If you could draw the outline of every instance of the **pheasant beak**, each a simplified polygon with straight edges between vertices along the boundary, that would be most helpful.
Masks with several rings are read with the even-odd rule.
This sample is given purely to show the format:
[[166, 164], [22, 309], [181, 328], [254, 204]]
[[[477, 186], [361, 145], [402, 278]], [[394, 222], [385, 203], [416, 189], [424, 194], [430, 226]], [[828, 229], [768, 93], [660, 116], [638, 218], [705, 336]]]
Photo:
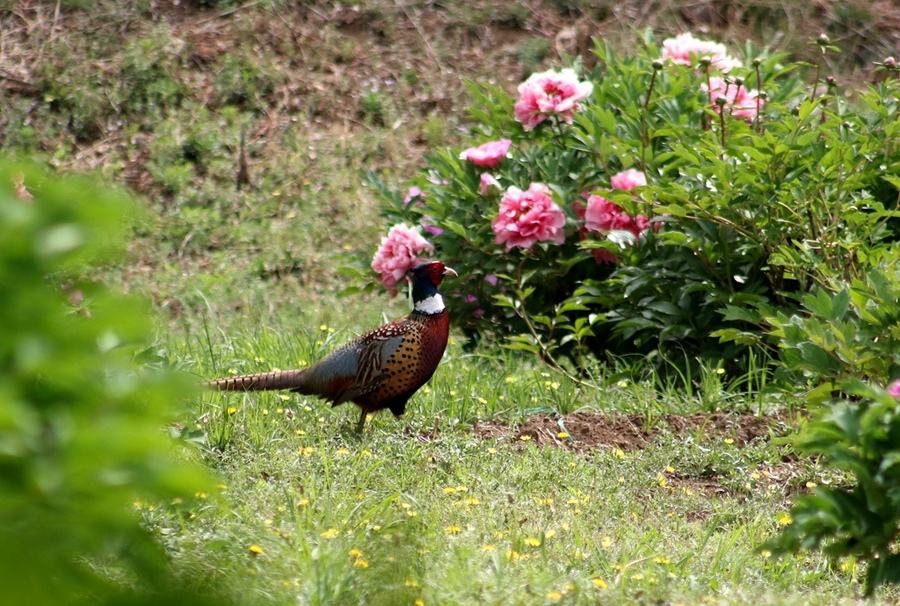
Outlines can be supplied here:
[[445, 276], [449, 276], [458, 277], [458, 273], [453, 269], [449, 267], [445, 267], [443, 274]]

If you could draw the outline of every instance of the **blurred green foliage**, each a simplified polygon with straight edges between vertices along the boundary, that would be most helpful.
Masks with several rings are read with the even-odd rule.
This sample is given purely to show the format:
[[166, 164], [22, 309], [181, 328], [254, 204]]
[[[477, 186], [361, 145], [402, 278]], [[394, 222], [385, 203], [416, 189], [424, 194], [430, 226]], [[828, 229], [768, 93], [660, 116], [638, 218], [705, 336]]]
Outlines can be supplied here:
[[820, 458], [852, 479], [843, 485], [817, 487], [813, 494], [799, 497], [791, 511], [792, 523], [765, 547], [776, 553], [794, 553], [804, 549], [820, 548], [835, 561], [850, 558], [865, 565], [865, 590], [870, 596], [881, 583], [900, 584], [900, 558], [895, 549], [900, 527], [900, 401], [885, 390], [890, 381], [900, 379], [900, 277], [894, 268], [882, 268], [833, 294], [823, 289], [802, 298], [803, 314], [770, 316], [773, 334], [779, 338], [781, 363], [795, 374], [805, 376], [814, 387], [806, 395], [814, 410], [812, 419], [791, 440], [798, 452]]
[[209, 481], [164, 431], [169, 406], [191, 392], [189, 380], [170, 371], [136, 363], [137, 356], [146, 345], [150, 322], [146, 303], [89, 280], [92, 267], [114, 260], [121, 252], [136, 208], [126, 195], [86, 179], [55, 177], [29, 166], [0, 162], [0, 421], [0, 578], [4, 603], [39, 605], [177, 600], [180, 584], [174, 582], [162, 549], [141, 524], [133, 501], [161, 502], [190, 498]]

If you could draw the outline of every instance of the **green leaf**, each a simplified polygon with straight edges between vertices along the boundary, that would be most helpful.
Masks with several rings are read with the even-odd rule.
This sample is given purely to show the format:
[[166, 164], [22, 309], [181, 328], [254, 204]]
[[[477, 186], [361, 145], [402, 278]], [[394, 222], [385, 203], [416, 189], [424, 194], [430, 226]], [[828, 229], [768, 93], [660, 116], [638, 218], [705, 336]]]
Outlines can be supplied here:
[[821, 347], [810, 341], [803, 341], [798, 344], [802, 359], [809, 369], [824, 375], [840, 369], [839, 363], [835, 360], [825, 351]]
[[743, 321], [754, 324], [760, 324], [763, 319], [761, 314], [756, 310], [743, 307], [738, 307], [731, 305], [726, 305], [724, 309], [719, 312], [723, 315], [726, 320], [733, 321]]

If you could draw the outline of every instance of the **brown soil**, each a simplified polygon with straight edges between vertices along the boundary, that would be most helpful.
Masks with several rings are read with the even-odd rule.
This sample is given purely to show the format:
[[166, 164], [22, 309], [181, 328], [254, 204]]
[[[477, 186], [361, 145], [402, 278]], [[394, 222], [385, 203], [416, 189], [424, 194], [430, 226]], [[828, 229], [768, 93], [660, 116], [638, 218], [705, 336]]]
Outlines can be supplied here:
[[531, 417], [517, 429], [491, 422], [477, 423], [473, 430], [481, 437], [532, 443], [540, 447], [557, 447], [577, 451], [587, 451], [606, 448], [617, 448], [624, 451], [644, 448], [663, 432], [693, 436], [700, 442], [730, 439], [739, 447], [756, 440], [765, 440], [774, 435], [785, 435], [792, 423], [788, 412], [762, 416], [721, 412], [680, 415], [668, 414], [653, 418], [638, 414], [621, 414], [607, 415], [595, 412], [577, 412], [560, 416], [541, 416]]
[[[628, 451], [644, 449], [663, 433], [693, 437], [697, 443], [718, 444], [731, 439], [737, 447], [787, 434], [796, 427], [796, 416], [784, 411], [764, 416], [723, 412], [682, 415], [669, 414], [651, 418], [638, 414], [605, 414], [594, 412], [578, 412], [560, 416], [534, 416], [517, 428], [490, 422], [475, 424], [474, 433], [482, 438], [510, 441], [525, 449], [527, 443], [539, 447], [556, 447], [584, 453], [613, 448]], [[723, 476], [712, 470], [696, 474], [686, 474], [679, 470], [661, 470], [658, 480], [659, 489], [688, 494], [701, 494], [710, 498], [729, 496], [738, 498], [751, 492], [781, 495], [785, 498], [811, 490], [809, 481], [813, 481], [806, 461], [786, 455], [782, 460], [743, 469], [736, 475]], [[713, 514], [714, 509], [691, 512], [688, 519], [702, 520]]]

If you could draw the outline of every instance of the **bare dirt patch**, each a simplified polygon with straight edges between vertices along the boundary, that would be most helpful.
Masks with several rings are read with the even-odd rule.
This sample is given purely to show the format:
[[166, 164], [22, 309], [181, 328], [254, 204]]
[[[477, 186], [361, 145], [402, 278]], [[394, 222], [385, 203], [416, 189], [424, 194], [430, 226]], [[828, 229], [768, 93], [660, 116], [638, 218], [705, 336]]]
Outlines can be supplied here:
[[692, 436], [699, 442], [731, 439], [738, 446], [788, 433], [792, 425], [791, 415], [786, 412], [769, 415], [760, 415], [719, 412], [679, 415], [669, 414], [655, 417], [639, 414], [618, 414], [608, 415], [596, 412], [578, 412], [565, 415], [532, 417], [517, 428], [490, 422], [477, 423], [473, 430], [479, 437], [533, 443], [540, 447], [557, 447], [577, 451], [587, 451], [606, 448], [617, 448], [624, 451], [642, 449], [652, 442], [661, 432]]

